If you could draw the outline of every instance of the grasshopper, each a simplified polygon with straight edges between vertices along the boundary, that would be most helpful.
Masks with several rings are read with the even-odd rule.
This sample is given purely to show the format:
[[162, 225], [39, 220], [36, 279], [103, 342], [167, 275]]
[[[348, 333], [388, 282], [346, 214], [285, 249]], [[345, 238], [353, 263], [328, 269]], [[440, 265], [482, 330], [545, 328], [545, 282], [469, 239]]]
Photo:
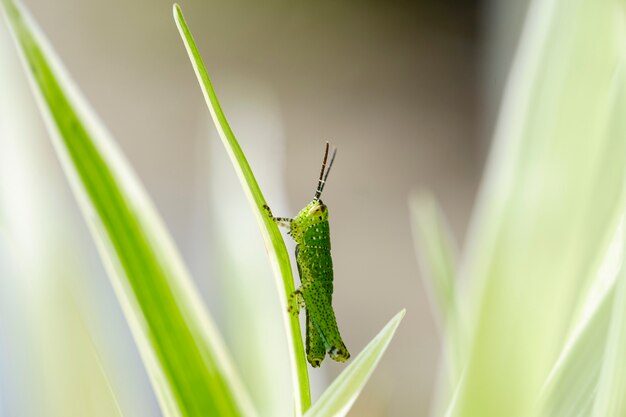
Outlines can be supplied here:
[[279, 225], [290, 229], [288, 233], [296, 242], [295, 254], [301, 285], [291, 296], [289, 309], [292, 314], [298, 315], [300, 308], [306, 308], [306, 352], [308, 362], [314, 367], [319, 367], [327, 353], [334, 361], [343, 362], [348, 360], [350, 355], [341, 338], [332, 306], [333, 282], [333, 264], [332, 264], [328, 216], [328, 208], [320, 198], [336, 155], [336, 148], [333, 152], [328, 166], [329, 143], [327, 142], [317, 187], [313, 200], [299, 212], [295, 218], [274, 217], [268, 205], [263, 206], [271, 219]]

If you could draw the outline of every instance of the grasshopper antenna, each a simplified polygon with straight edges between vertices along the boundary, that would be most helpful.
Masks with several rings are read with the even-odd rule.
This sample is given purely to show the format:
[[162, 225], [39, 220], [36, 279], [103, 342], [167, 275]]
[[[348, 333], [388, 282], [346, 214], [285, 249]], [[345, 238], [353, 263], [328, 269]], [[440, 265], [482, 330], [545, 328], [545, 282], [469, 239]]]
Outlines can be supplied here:
[[318, 186], [315, 195], [314, 199], [319, 200], [323, 191], [324, 187], [335, 158], [337, 149], [335, 147], [334, 149], [329, 163], [327, 164], [329, 149], [329, 142], [326, 142], [324, 157], [318, 182]]

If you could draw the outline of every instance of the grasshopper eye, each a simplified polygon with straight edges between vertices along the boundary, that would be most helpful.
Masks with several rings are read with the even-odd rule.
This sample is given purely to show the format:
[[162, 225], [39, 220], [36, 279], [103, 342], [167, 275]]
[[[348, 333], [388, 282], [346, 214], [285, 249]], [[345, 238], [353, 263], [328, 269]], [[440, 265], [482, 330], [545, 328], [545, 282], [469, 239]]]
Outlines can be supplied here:
[[326, 212], [327, 212], [327, 208], [324, 204], [320, 202], [320, 203], [315, 205], [311, 208], [307, 214], [310, 217], [312, 217], [320, 215]]

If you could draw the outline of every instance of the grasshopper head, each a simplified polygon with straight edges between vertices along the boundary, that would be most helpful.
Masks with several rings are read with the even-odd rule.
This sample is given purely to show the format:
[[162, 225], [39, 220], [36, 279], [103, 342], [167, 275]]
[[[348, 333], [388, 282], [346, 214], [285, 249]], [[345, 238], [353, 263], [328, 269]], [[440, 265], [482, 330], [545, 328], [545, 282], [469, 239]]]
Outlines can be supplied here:
[[314, 226], [328, 221], [328, 209], [321, 200], [314, 199], [298, 213], [291, 223], [291, 227], [290, 231], [291, 235], [297, 243], [302, 243], [303, 235], [304, 231]]
[[307, 207], [306, 216], [308, 219], [318, 221], [328, 221], [328, 210], [326, 205], [320, 200], [314, 199]]

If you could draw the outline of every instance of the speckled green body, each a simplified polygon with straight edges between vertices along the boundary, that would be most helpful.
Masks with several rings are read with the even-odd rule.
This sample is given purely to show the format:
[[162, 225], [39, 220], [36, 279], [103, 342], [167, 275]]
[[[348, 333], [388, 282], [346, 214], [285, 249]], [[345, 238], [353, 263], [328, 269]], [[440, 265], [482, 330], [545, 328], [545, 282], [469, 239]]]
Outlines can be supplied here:
[[297, 292], [302, 297], [306, 311], [306, 347], [307, 359], [312, 366], [319, 367], [327, 352], [331, 358], [340, 362], [346, 362], [350, 355], [341, 338], [332, 306], [333, 284], [333, 266], [332, 261], [327, 207], [320, 200], [314, 199], [292, 219], [290, 227], [290, 234], [297, 244], [296, 249], [296, 260], [301, 281], [301, 286]]

